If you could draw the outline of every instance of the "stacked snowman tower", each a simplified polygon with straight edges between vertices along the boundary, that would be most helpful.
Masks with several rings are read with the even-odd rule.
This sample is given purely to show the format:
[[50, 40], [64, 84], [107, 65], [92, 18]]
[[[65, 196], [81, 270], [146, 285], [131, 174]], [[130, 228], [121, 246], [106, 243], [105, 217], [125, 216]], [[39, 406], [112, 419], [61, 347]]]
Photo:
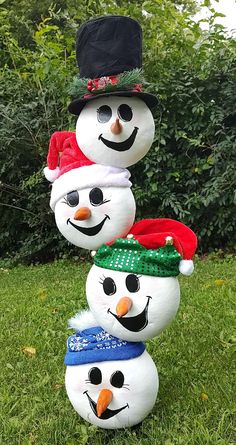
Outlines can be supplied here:
[[143, 342], [160, 334], [176, 315], [181, 300], [177, 274], [191, 275], [193, 268], [192, 258], [196, 249], [197, 241], [195, 234], [181, 222], [163, 218], [142, 220], [134, 224], [136, 205], [131, 189], [130, 174], [127, 167], [136, 163], [145, 156], [152, 144], [155, 130], [152, 112], [158, 103], [156, 97], [142, 90], [142, 32], [139, 24], [131, 18], [119, 16], [106, 16], [91, 20], [82, 25], [77, 35], [76, 52], [80, 75], [73, 83], [73, 94], [75, 98], [69, 106], [69, 111], [78, 116], [75, 132], [56, 132], [51, 137], [48, 156], [48, 165], [43, 172], [52, 185], [50, 205], [55, 214], [56, 223], [63, 236], [74, 245], [90, 250], [94, 263], [87, 277], [86, 292], [89, 309], [71, 319], [70, 324], [77, 332], [69, 337], [65, 359], [66, 368], [66, 387], [69, 398], [76, 411], [87, 421], [104, 428], [120, 428], [135, 425], [142, 421], [154, 405], [158, 390], [158, 375], [155, 364], [146, 350]]

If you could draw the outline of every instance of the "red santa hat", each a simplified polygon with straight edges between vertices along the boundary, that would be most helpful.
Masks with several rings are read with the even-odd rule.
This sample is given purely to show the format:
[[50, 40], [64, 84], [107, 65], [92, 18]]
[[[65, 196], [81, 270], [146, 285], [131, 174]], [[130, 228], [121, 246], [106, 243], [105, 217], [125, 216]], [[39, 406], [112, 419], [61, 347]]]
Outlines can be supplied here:
[[44, 176], [51, 182], [53, 182], [50, 203], [52, 210], [55, 211], [55, 206], [57, 201], [71, 191], [91, 187], [100, 187], [104, 186], [109, 187], [131, 187], [130, 174], [127, 169], [96, 164], [89, 160], [82, 152], [77, 144], [76, 137], [74, 132], [55, 132], [51, 137], [49, 145], [49, 149], [47, 159], [48, 166], [44, 168]]
[[144, 247], [148, 249], [153, 249], [155, 250], [167, 244], [173, 244], [176, 249], [182, 257], [179, 264], [179, 271], [184, 275], [188, 276], [192, 274], [194, 267], [192, 259], [197, 248], [197, 236], [188, 226], [178, 221], [165, 218], [161, 218], [157, 219], [144, 219], [134, 224], [130, 231], [130, 237], [134, 237]]
[[95, 265], [102, 268], [144, 275], [164, 277], [172, 277], [177, 276], [180, 272], [185, 275], [190, 275], [193, 271], [193, 265], [192, 258], [195, 252], [197, 245], [197, 237], [191, 229], [182, 223], [171, 219], [159, 218], [161, 219], [148, 219], [140, 221], [133, 226], [126, 238], [118, 238], [114, 243], [107, 245], [103, 244], [98, 250], [91, 253], [94, 258]]

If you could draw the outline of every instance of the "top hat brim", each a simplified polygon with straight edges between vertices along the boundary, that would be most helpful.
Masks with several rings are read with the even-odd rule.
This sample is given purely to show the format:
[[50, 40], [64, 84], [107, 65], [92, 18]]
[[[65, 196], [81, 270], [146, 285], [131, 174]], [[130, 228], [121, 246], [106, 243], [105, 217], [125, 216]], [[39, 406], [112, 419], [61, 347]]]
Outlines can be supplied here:
[[157, 97], [154, 95], [149, 93], [133, 91], [113, 91], [115, 92], [104, 93], [93, 95], [89, 97], [82, 98], [76, 99], [71, 102], [68, 107], [68, 110], [70, 113], [78, 116], [88, 101], [95, 100], [102, 97], [114, 96], [133, 97], [133, 96], [138, 97], [146, 103], [146, 104], [150, 109], [152, 111], [156, 108], [159, 102]]

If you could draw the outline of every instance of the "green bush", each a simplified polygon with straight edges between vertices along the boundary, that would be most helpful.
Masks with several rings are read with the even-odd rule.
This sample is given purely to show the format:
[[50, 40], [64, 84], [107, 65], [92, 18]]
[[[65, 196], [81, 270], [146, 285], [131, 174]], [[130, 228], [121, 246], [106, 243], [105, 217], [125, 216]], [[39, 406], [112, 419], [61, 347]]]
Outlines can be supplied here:
[[41, 171], [46, 161], [48, 141], [52, 133], [57, 130], [75, 130], [75, 119], [67, 111], [69, 85], [76, 72], [74, 45], [75, 33], [81, 23], [92, 16], [106, 13], [129, 15], [139, 20], [144, 30], [144, 69], [150, 91], [154, 91], [160, 97], [160, 106], [156, 116], [156, 139], [148, 155], [131, 169], [139, 217], [169, 217], [179, 219], [192, 227], [199, 236], [201, 250], [205, 251], [211, 248], [232, 248], [235, 238], [235, 173], [236, 155], [235, 144], [236, 66], [235, 62], [236, 48], [235, 40], [226, 36], [220, 26], [214, 25], [214, 10], [211, 22], [211, 33], [203, 32], [198, 25], [190, 19], [194, 2], [185, 1], [181, 8], [171, 1], [153, 0], [142, 3], [119, 1], [99, 2], [89, 1], [83, 2], [75, 1], [57, 2], [54, 7], [49, 7], [49, 1], [26, 3], [21, 0], [8, 2], [8, 10], [4, 6], [4, 1], [0, 1], [0, 54], [2, 63], [0, 93], [1, 99], [0, 114], [2, 122], [0, 130], [1, 147], [0, 180], [0, 244], [2, 257], [12, 256], [17, 261], [41, 261], [64, 255], [75, 254], [78, 250], [69, 245], [58, 232], [49, 205], [50, 188]]

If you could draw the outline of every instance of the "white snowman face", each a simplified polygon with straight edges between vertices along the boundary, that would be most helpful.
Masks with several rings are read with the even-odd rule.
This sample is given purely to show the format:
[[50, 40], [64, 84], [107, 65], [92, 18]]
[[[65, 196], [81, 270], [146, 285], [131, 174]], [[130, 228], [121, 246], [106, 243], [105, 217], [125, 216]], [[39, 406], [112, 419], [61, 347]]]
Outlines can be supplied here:
[[74, 190], [63, 197], [56, 203], [55, 210], [55, 217], [57, 226], [64, 237], [74, 245], [87, 249], [97, 249], [101, 244], [113, 241], [119, 237], [125, 236], [133, 224], [135, 216], [135, 201], [132, 193], [129, 187], [96, 187], [79, 190]]
[[152, 114], [145, 102], [136, 97], [109, 96], [96, 99], [87, 103], [81, 112], [78, 118], [76, 128], [76, 137], [78, 145], [87, 158], [96, 163], [120, 167], [127, 167], [136, 163], [145, 156], [152, 144], [154, 137], [155, 126]]
[[158, 388], [158, 376], [155, 364], [148, 353], [145, 350], [140, 356], [129, 360], [123, 360], [99, 362], [72, 366], [67, 366], [65, 380], [66, 388], [68, 396], [75, 410], [86, 420], [91, 423], [100, 427], [109, 429], [129, 427], [138, 424], [146, 417], [153, 407], [156, 399]]
[[141, 276], [136, 274], [110, 270], [101, 268], [93, 265], [87, 277], [86, 290], [87, 300], [90, 308], [96, 320], [100, 326], [112, 335], [128, 341], [144, 341], [160, 334], [169, 324], [176, 314], [180, 301], [180, 293], [178, 280], [174, 277], [155, 277], [144, 275]]

